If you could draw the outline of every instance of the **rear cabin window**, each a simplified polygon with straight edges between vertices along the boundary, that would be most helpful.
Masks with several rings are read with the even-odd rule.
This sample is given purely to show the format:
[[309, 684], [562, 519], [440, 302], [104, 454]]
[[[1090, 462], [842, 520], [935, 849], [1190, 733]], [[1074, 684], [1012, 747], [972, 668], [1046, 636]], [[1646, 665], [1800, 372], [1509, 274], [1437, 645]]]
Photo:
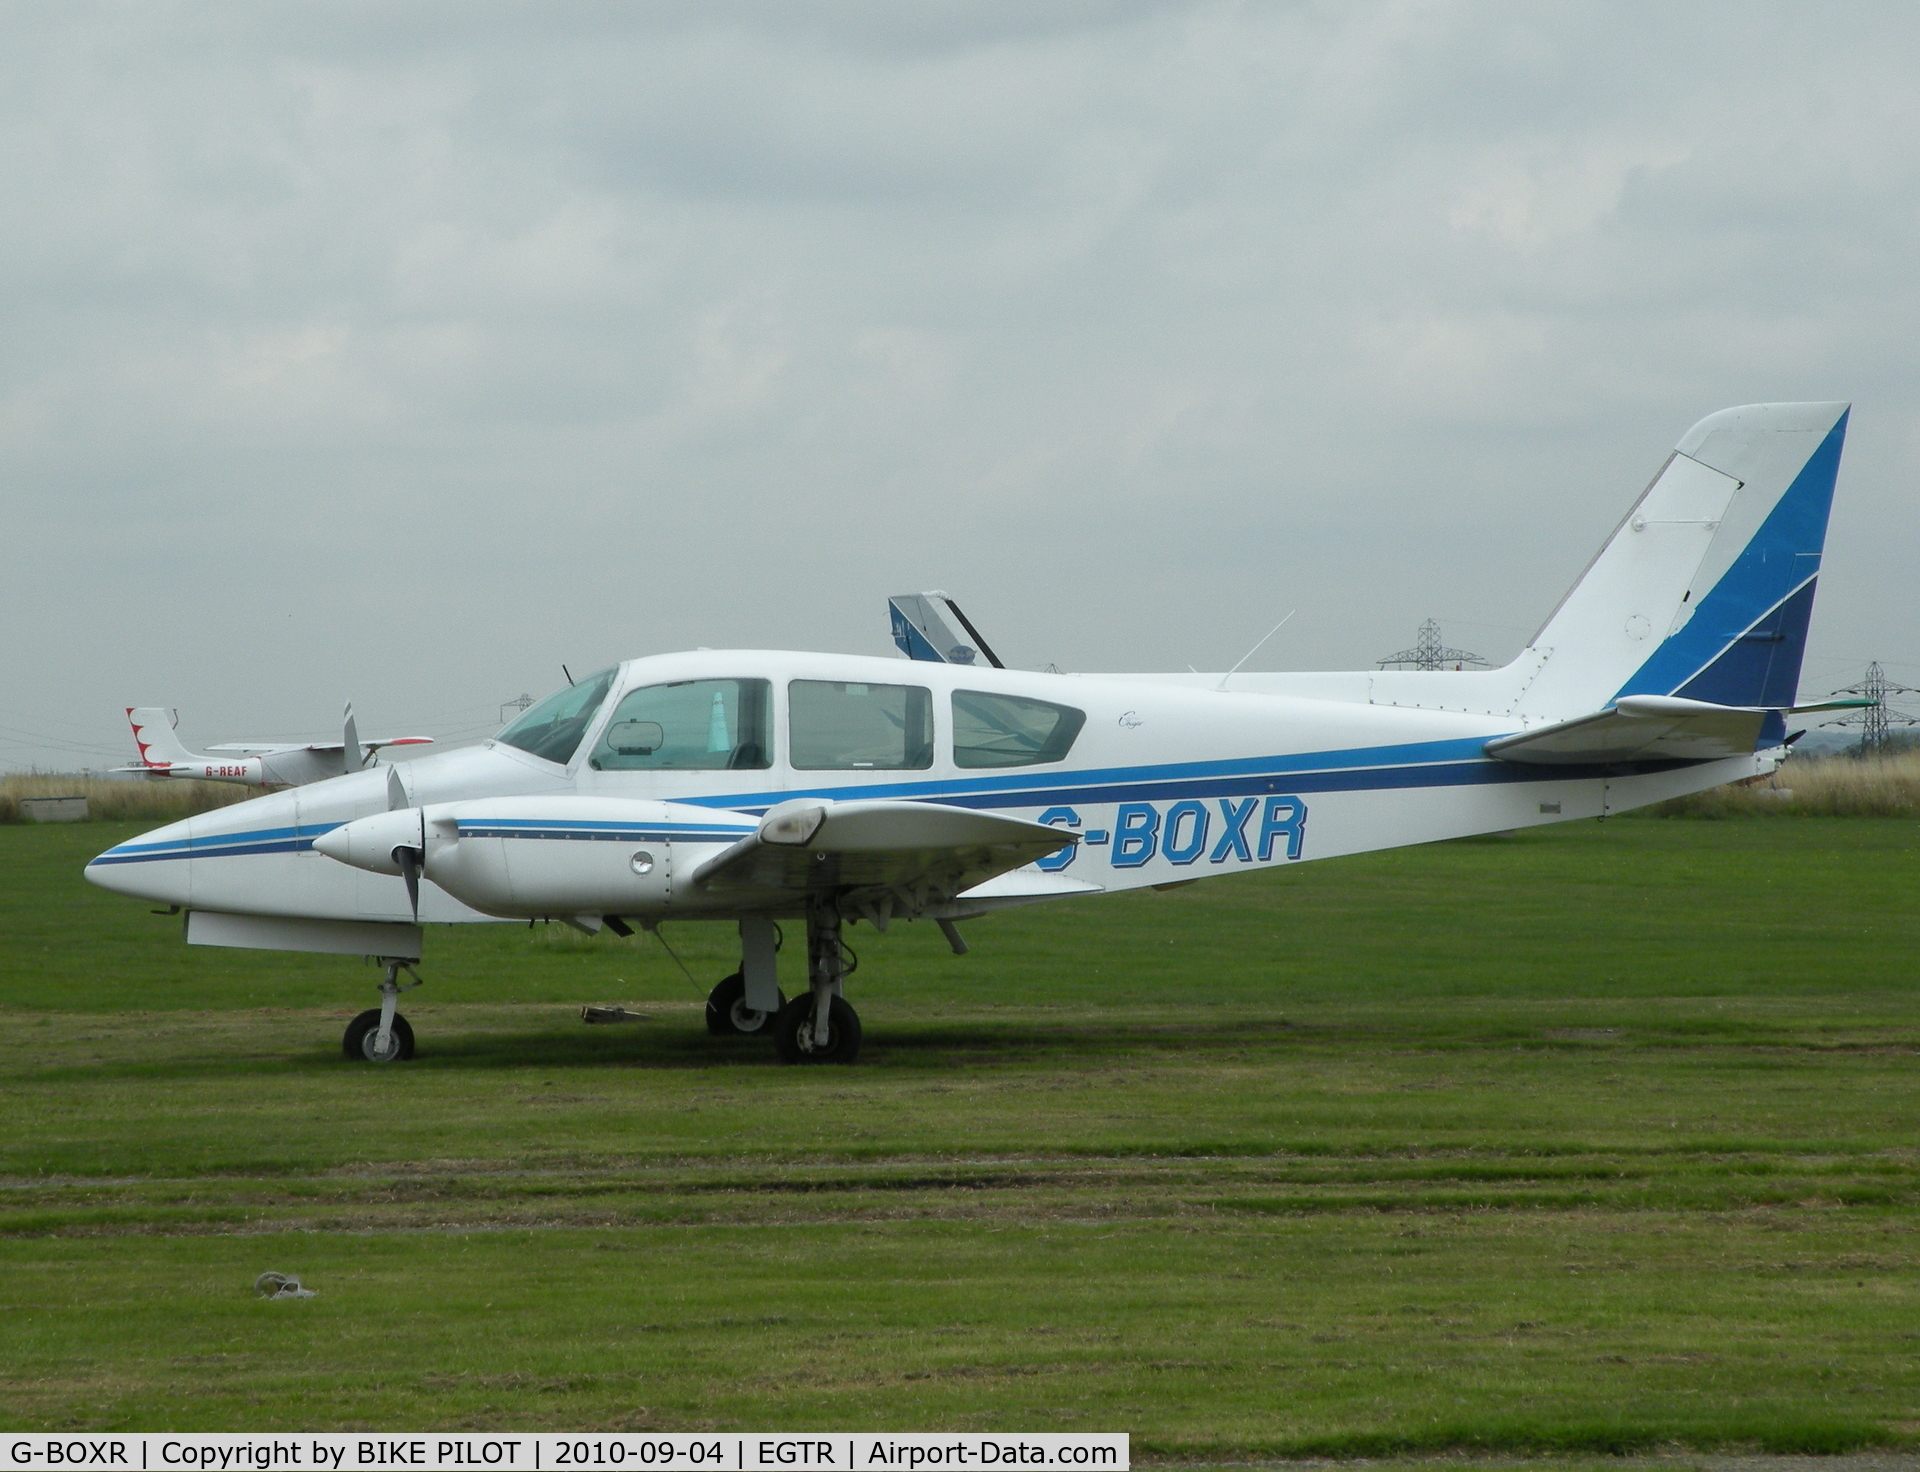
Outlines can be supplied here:
[[790, 760], [795, 770], [920, 770], [932, 766], [933, 746], [930, 692], [926, 688], [900, 685], [797, 680], [789, 685]]
[[564, 766], [571, 760], [587, 729], [603, 703], [617, 671], [611, 667], [584, 678], [573, 685], [537, 703], [499, 733], [495, 740]]
[[961, 768], [994, 768], [1027, 766], [1064, 760], [1086, 720], [1083, 711], [1041, 700], [957, 689], [952, 696], [954, 761]]
[[634, 689], [622, 698], [590, 756], [588, 765], [599, 771], [764, 769], [770, 766], [769, 681], [718, 679], [683, 681]]

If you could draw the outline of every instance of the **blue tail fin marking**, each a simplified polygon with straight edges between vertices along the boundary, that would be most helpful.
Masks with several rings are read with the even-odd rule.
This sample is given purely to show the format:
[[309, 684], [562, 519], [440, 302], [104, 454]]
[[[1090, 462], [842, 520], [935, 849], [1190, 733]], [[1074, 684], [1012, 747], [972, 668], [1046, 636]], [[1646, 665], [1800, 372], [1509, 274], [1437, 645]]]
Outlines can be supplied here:
[[1689, 623], [1665, 641], [1616, 694], [1672, 694], [1728, 705], [1785, 707], [1794, 703], [1831, 503], [1849, 416], [1844, 412], [1728, 571], [1703, 597]]

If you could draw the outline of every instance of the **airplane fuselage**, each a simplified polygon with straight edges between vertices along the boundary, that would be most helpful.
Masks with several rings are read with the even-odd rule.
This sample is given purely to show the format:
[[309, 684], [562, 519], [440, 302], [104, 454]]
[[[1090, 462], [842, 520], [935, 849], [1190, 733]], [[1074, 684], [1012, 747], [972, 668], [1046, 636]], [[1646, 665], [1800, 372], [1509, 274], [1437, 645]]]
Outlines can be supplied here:
[[[410, 900], [400, 878], [337, 864], [312, 847], [323, 833], [395, 807], [397, 775], [408, 808], [512, 798], [616, 798], [662, 805], [650, 833], [670, 874], [686, 875], [752, 828], [769, 807], [794, 797], [903, 799], [1010, 814], [1059, 828], [1080, 841], [965, 898], [962, 914], [1004, 903], [1173, 883], [1387, 847], [1602, 815], [1771, 769], [1766, 755], [1642, 770], [1526, 767], [1487, 758], [1484, 744], [1523, 727], [1515, 715], [1224, 689], [1120, 677], [1070, 676], [781, 651], [704, 651], [638, 658], [619, 666], [558, 762], [501, 740], [278, 792], [172, 824], [105, 852], [86, 871], [97, 884], [159, 903], [212, 912], [375, 921], [410, 920]], [[734, 706], [719, 721], [756, 721], [758, 740], [703, 753], [697, 722], [690, 750], [644, 749], [644, 742], [674, 740], [658, 720], [621, 721], [621, 712], [669, 707], [725, 690]], [[739, 899], [691, 885], [635, 885], [624, 914], [716, 917], [741, 911]], [[1078, 726], [1057, 756], [1029, 731], [1004, 738], [995, 722], [1056, 708]], [[419, 919], [433, 923], [489, 919], [430, 883], [422, 886]]]

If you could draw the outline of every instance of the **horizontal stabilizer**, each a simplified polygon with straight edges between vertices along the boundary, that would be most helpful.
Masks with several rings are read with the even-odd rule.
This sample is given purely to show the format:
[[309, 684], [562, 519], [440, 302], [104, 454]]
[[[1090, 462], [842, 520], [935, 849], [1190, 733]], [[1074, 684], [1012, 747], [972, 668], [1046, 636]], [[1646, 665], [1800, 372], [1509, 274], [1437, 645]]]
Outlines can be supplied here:
[[770, 809], [755, 832], [695, 870], [693, 882], [715, 889], [797, 895], [870, 887], [895, 890], [916, 900], [945, 899], [1058, 850], [1076, 836], [1028, 820], [950, 806], [894, 800], [834, 801], [796, 798]]
[[1704, 761], [1743, 756], [1780, 744], [1785, 735], [1783, 717], [1797, 711], [1831, 708], [1832, 701], [1804, 707], [1735, 707], [1670, 696], [1642, 695], [1621, 697], [1610, 709], [1489, 741], [1484, 749], [1489, 757], [1516, 763], [1550, 765], [1612, 764], [1655, 761]]

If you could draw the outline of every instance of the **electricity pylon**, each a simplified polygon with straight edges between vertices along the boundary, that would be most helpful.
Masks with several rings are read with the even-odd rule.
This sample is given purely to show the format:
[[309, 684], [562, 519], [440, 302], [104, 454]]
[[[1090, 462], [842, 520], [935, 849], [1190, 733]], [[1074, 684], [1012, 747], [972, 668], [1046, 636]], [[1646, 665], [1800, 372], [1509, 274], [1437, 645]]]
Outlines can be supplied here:
[[1402, 667], [1432, 671], [1464, 668], [1470, 665], [1488, 668], [1488, 662], [1477, 654], [1443, 646], [1439, 624], [1429, 618], [1418, 627], [1416, 644], [1413, 648], [1401, 651], [1377, 662], [1379, 668]]
[[1895, 684], [1889, 681], [1881, 665], [1877, 661], [1869, 664], [1863, 680], [1854, 686], [1832, 692], [1834, 697], [1855, 696], [1871, 701], [1870, 705], [1823, 723], [1822, 726], [1860, 726], [1862, 734], [1858, 751], [1863, 756], [1876, 754], [1886, 744], [1891, 726], [1920, 726], [1920, 720], [1887, 704], [1888, 697], [1909, 694], [1920, 694], [1920, 690]]

